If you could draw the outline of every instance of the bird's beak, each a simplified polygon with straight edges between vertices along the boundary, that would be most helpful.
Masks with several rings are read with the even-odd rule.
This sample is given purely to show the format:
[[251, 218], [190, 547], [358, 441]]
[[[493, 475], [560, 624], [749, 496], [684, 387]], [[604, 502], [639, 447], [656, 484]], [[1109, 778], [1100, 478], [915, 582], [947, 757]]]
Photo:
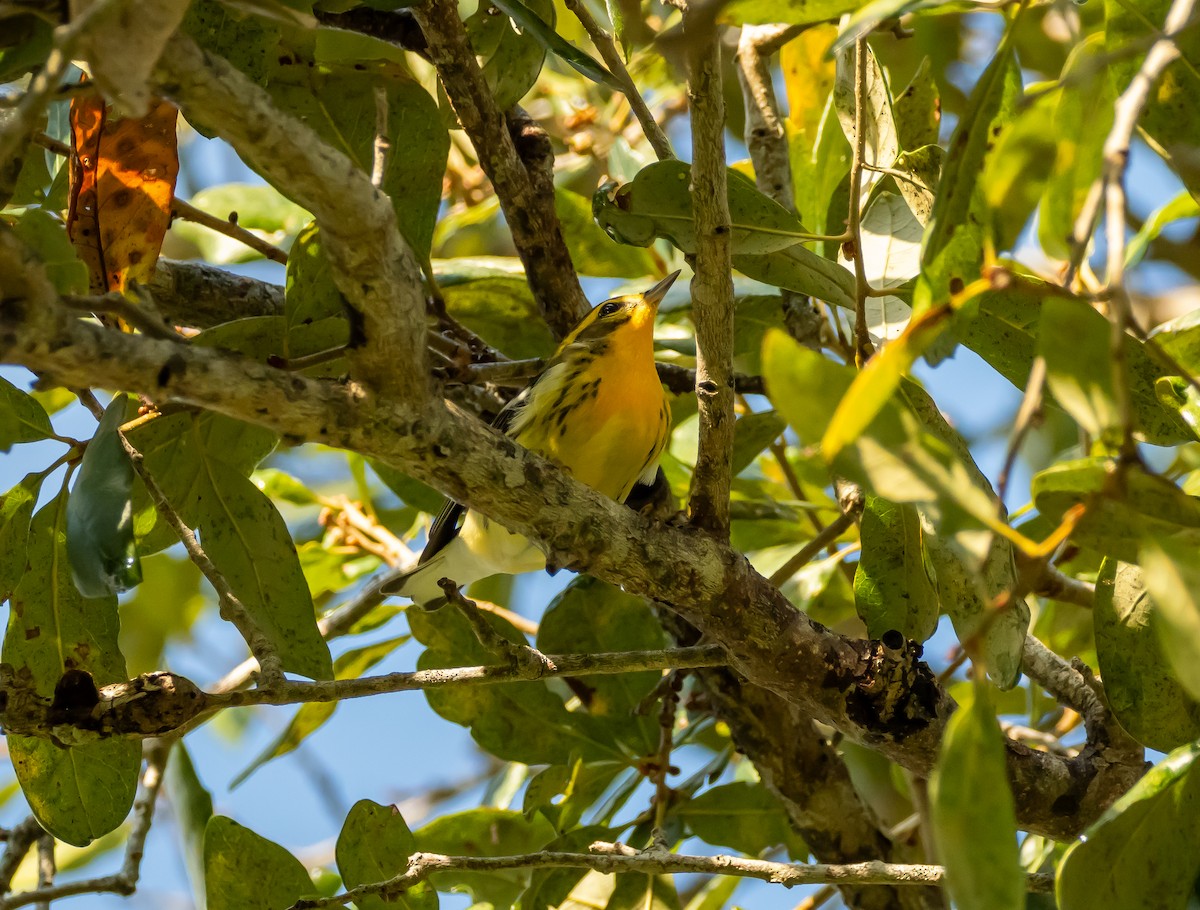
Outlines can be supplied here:
[[668, 291], [681, 273], [681, 270], [676, 270], [647, 291], [642, 294], [644, 300], [651, 304], [656, 308], [665, 297]]

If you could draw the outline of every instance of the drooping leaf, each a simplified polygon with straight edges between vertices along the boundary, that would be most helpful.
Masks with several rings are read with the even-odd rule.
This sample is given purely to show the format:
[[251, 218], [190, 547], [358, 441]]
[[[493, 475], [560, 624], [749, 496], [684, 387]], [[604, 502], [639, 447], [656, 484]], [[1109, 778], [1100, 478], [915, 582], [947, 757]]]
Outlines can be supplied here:
[[53, 429], [44, 408], [30, 395], [22, 391], [4, 378], [0, 376], [0, 452], [8, 452], [14, 444], [41, 440], [53, 435]]
[[988, 703], [983, 685], [976, 685], [971, 696], [950, 718], [929, 788], [931, 815], [941, 857], [945, 865], [948, 889], [956, 905], [984, 910], [1022, 910], [1025, 906], [1024, 874], [1019, 864], [1014, 804], [1006, 773], [1004, 741], [992, 706]]
[[[347, 816], [337, 840], [335, 859], [346, 889], [369, 883], [385, 881], [404, 871], [410, 856], [416, 849], [416, 841], [396, 806], [383, 806], [366, 799], [356, 802]], [[390, 907], [402, 910], [438, 910], [438, 893], [423, 881], [387, 902], [376, 895], [361, 899], [355, 903], [359, 910], [386, 910]]]
[[893, 106], [900, 149], [910, 152], [924, 147], [937, 146], [941, 117], [940, 95], [929, 57], [924, 57], [907, 87], [895, 97]]
[[206, 910], [205, 863], [205, 832], [213, 813], [212, 797], [199, 779], [185, 743], [179, 742], [173, 745], [165, 773], [165, 784], [176, 822], [174, 826], [179, 838], [183, 857], [197, 910]]
[[[604, 721], [581, 710], [568, 711], [561, 698], [540, 681], [479, 686], [430, 689], [425, 692], [431, 707], [445, 719], [470, 728], [473, 737], [486, 751], [502, 759], [530, 764], [566, 764], [574, 754], [589, 760], [623, 760], [625, 756]], [[420, 669], [430, 669], [473, 664], [491, 665], [504, 660], [484, 649], [459, 610], [450, 608], [432, 612], [409, 612], [408, 619], [414, 637], [427, 646], [417, 663]], [[508, 622], [489, 612], [484, 618], [503, 636], [517, 643], [524, 637]]]
[[1144, 257], [1151, 243], [1161, 235], [1162, 231], [1170, 225], [1180, 220], [1200, 217], [1200, 203], [1185, 190], [1154, 210], [1126, 246], [1125, 269], [1130, 269], [1138, 264]]
[[[1158, 616], [1160, 610], [1147, 593], [1142, 570], [1137, 566], [1106, 558], [1097, 579], [1096, 599], [1093, 611], [1099, 667], [1105, 683], [1105, 694], [1122, 727], [1139, 741], [1151, 748], [1166, 751], [1200, 737], [1200, 702], [1190, 696], [1171, 670], [1154, 625], [1164, 622]], [[1168, 620], [1166, 636], [1179, 634]]]
[[854, 578], [855, 604], [871, 638], [878, 638], [890, 630], [898, 630], [907, 640], [926, 641], [936, 628], [939, 611], [935, 572], [924, 548], [924, 534], [917, 509], [910, 504], [893, 504], [874, 496], [868, 496], [861, 520], [862, 552]]
[[675, 812], [691, 833], [713, 846], [730, 848], [750, 856], [758, 856], [768, 849], [783, 846], [793, 860], [804, 860], [809, 852], [802, 839], [792, 826], [787, 814], [779, 800], [760, 783], [737, 782], [710, 788], [679, 807]]
[[[666, 641], [660, 624], [644, 599], [626, 594], [616, 587], [587, 576], [581, 576], [573, 581], [550, 605], [539, 624], [537, 643], [540, 650], [549, 653], [584, 653], [645, 650], [664, 648]], [[589, 714], [605, 721], [612, 734], [640, 754], [650, 754], [658, 745], [659, 727], [656, 717], [634, 715], [634, 710], [662, 676], [653, 670], [639, 673], [579, 677], [579, 682], [591, 692], [586, 705]]]
[[[291, 752], [298, 748], [305, 739], [314, 733], [330, 719], [338, 706], [336, 702], [311, 702], [301, 706], [283, 731], [242, 771], [230, 783], [230, 789], [236, 788], [252, 774], [268, 762]], [[355, 679], [364, 675], [373, 667], [410, 639], [405, 635], [347, 651], [333, 662], [333, 679]]]
[[1175, 749], [1120, 797], [1088, 831], [1066, 851], [1057, 868], [1056, 897], [1061, 910], [1088, 910], [1099, 907], [1119, 907], [1123, 910], [1155, 910], [1186, 905], [1200, 871], [1200, 774], [1197, 769], [1200, 746], [1194, 743]]
[[[882, 289], [903, 285], [917, 275], [920, 269], [922, 226], [903, 197], [894, 193], [884, 192], [877, 195], [868, 208], [860, 224], [861, 246], [865, 275], [873, 288]], [[911, 307], [898, 296], [870, 296], [865, 304], [869, 332], [876, 341], [890, 341], [898, 337], [908, 324]], [[840, 252], [837, 260], [850, 272], [853, 268], [853, 262]]]
[[[507, 15], [495, 15], [490, 4], [480, 3], [476, 12], [464, 21], [470, 43], [481, 63], [482, 71], [499, 109], [505, 110], [521, 100], [533, 85], [542, 67], [545, 56], [545, 46], [531, 34], [519, 29]], [[549, 0], [532, 0], [526, 5], [529, 10], [553, 29], [556, 20], [555, 7]], [[439, 97], [445, 107], [445, 95], [439, 89]]]
[[126, 418], [128, 398], [117, 394], [109, 404], [84, 454], [76, 480], [67, 504], [67, 549], [75, 585], [85, 597], [100, 597], [123, 592], [140, 583], [142, 572], [135, 542], [132, 501], [133, 465], [123, 446], [118, 431]]
[[[86, 690], [85, 678], [97, 687], [126, 679], [126, 669], [117, 644], [118, 619], [115, 595], [85, 600], [73, 585], [66, 552], [67, 496], [65, 490], [38, 511], [29, 530], [28, 569], [13, 592], [2, 658], [14, 668], [17, 678], [46, 698], [52, 698], [65, 673], [80, 674], [80, 685]], [[9, 735], [8, 746], [18, 781], [36, 817], [45, 829], [66, 843], [83, 846], [114, 829], [124, 820], [133, 803], [141, 760], [140, 742], [112, 738], [80, 746], [62, 746], [46, 738]]]
[[77, 166], [72, 172], [70, 211], [67, 217], [68, 232], [89, 272], [91, 292], [101, 294], [111, 290], [124, 291], [129, 283], [149, 283], [171, 216], [171, 203], [179, 167], [176, 138], [177, 108], [169, 102], [157, 99], [144, 116], [117, 119], [101, 95], [91, 94], [76, 96], [71, 103], [72, 148]]
[[835, 66], [827, 53], [836, 33], [834, 25], [814, 25], [781, 47], [779, 59], [788, 101], [788, 121], [793, 130], [789, 142], [799, 139], [803, 148], [810, 153], [815, 148], [822, 115], [834, 84]]
[[1092, 184], [1100, 173], [1104, 141], [1112, 126], [1114, 93], [1104, 65], [1098, 65], [1098, 58], [1105, 53], [1103, 35], [1096, 33], [1083, 38], [1070, 53], [1060, 78], [1069, 82], [1069, 88], [1057, 93], [1053, 137], [1057, 146], [1054, 163], [1039, 210], [1038, 225], [1039, 242], [1048, 254], [1060, 259], [1068, 259], [1073, 229]]
[[760, 453], [774, 442], [783, 432], [786, 426], [785, 421], [773, 411], [764, 411], [744, 415], [736, 421], [731, 472], [735, 477], [753, 463]]
[[30, 473], [0, 498], [0, 602], [6, 601], [26, 570], [29, 532], [33, 510], [39, 494], [43, 478], [40, 474]]
[[718, 20], [732, 25], [785, 23], [799, 25], [805, 25], [832, 20], [863, 5], [864, 0], [768, 0], [734, 0], [723, 7]]
[[592, 81], [618, 91], [623, 91], [623, 86], [608, 70], [604, 65], [557, 34], [553, 26], [519, 0], [490, 0], [494, 5], [540, 42], [545, 49], [555, 54], [582, 75]]
[[237, 473], [214, 474], [210, 471], [199, 481], [205, 492], [199, 496], [198, 519], [201, 542], [211, 560], [228, 582], [261, 632], [278, 650], [284, 670], [317, 679], [328, 679], [334, 674], [327, 644], [319, 633], [311, 597], [288, 528], [271, 501], [248, 480]]
[[204, 845], [205, 886], [207, 898], [207, 910], [276, 910], [290, 906], [303, 896], [315, 896], [317, 891], [303, 864], [284, 848], [226, 817], [217, 815], [210, 819], [205, 830]]
[[1140, 552], [1140, 561], [1144, 571], [1145, 584], [1157, 607], [1155, 623], [1157, 627], [1161, 644], [1177, 679], [1194, 699], [1200, 701], [1200, 568], [1195, 557], [1195, 548], [1191, 541], [1165, 535], [1161, 537], [1144, 537]]
[[[540, 850], [556, 836], [550, 823], [539, 815], [528, 819], [518, 812], [488, 808], [479, 808], [441, 817], [414, 832], [417, 848], [422, 851], [462, 855], [493, 856], [510, 855]], [[509, 910], [530, 881], [531, 872], [528, 868], [510, 871], [486, 873], [467, 871], [443, 871], [431, 876], [430, 881], [438, 891], [465, 890], [477, 903], [486, 901], [497, 910]]]

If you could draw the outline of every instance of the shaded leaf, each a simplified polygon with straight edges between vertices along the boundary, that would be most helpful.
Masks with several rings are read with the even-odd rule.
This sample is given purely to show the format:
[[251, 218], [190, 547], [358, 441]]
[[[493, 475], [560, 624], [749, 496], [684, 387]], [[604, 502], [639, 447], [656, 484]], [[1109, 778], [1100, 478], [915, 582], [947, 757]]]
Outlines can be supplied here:
[[[886, 80], [869, 44], [863, 44], [867, 54], [865, 62], [865, 84], [863, 120], [865, 133], [863, 145], [864, 163], [875, 168], [892, 168], [900, 149], [891, 96]], [[857, 82], [856, 45], [849, 45], [835, 53], [836, 71], [833, 98], [834, 107], [848, 143], [855, 146], [858, 101]], [[872, 187], [882, 179], [883, 175], [874, 169], [862, 173], [860, 206], [865, 203]]]
[[1125, 268], [1129, 269], [1138, 264], [1144, 257], [1151, 243], [1158, 238], [1166, 227], [1180, 220], [1200, 217], [1200, 203], [1185, 190], [1154, 210], [1126, 246]]
[[141, 582], [142, 572], [134, 538], [133, 511], [131, 498], [134, 468], [117, 432], [126, 419], [128, 400], [126, 395], [116, 395], [107, 407], [97, 429], [84, 453], [78, 474], [67, 504], [67, 549], [75, 585], [85, 597], [100, 597], [125, 591]]
[[[383, 806], [365, 799], [355, 803], [347, 816], [336, 843], [336, 862], [345, 887], [351, 889], [364, 884], [385, 881], [405, 871], [409, 858], [416, 849], [416, 841], [396, 806]], [[386, 910], [389, 906], [406, 910], [436, 910], [439, 902], [437, 892], [423, 882], [387, 901], [377, 896], [370, 896], [356, 901], [357, 910]]]
[[863, 5], [864, 0], [733, 0], [723, 8], [717, 20], [731, 25], [781, 23], [802, 25], [822, 22], [834, 19]]
[[1041, 197], [1055, 160], [1056, 148], [1055, 95], [1044, 94], [1021, 104], [1015, 117], [1003, 130], [999, 140], [987, 155], [981, 178], [984, 194], [990, 213], [989, 231], [992, 245], [998, 252], [1013, 248], [1021, 231], [1029, 220]]
[[555, 207], [574, 267], [582, 274], [599, 277], [636, 278], [654, 274], [657, 268], [654, 256], [651, 251], [616, 243], [605, 234], [593, 221], [590, 203], [584, 196], [556, 186], [555, 191]]
[[894, 179], [896, 184], [913, 215], [921, 225], [927, 226], [932, 215], [936, 190], [940, 183], [945, 151], [940, 146], [931, 144], [901, 153], [896, 160], [895, 169], [907, 176]]
[[735, 477], [754, 462], [756, 458], [780, 436], [786, 427], [785, 421], [773, 411], [764, 411], [744, 415], [735, 422], [734, 442], [731, 472]]
[[318, 631], [313, 603], [288, 528], [271, 501], [249, 481], [238, 473], [215, 474], [210, 469], [199, 483], [205, 488], [198, 505], [198, 522], [202, 544], [211, 560], [230, 585], [257, 626], [279, 652], [284, 670], [317, 679], [331, 678], [333, 670], [327, 644]]
[[69, 238], [64, 224], [57, 216], [41, 208], [29, 208], [18, 218], [13, 228], [17, 237], [38, 256], [46, 270], [47, 277], [60, 294], [86, 294], [89, 288], [88, 267], [79, 257]]
[[867, 496], [860, 527], [862, 551], [854, 578], [855, 603], [859, 615], [866, 624], [869, 636], [877, 639], [890, 630], [898, 630], [907, 640], [926, 641], [936, 628], [939, 611], [935, 572], [925, 552], [923, 541], [924, 535], [917, 509], [909, 504], [893, 504], [874, 496]]
[[132, 596], [120, 605], [121, 628], [119, 642], [132, 676], [154, 671], [162, 666], [162, 653], [168, 641], [183, 642], [190, 640], [193, 624], [210, 602], [200, 589], [202, 576], [197, 568], [185, 557], [159, 553], [143, 561], [144, 578]]
[[290, 906], [303, 896], [315, 896], [316, 889], [303, 864], [284, 848], [226, 817], [217, 815], [210, 819], [205, 830], [204, 847], [205, 884], [208, 910], [277, 910]]
[[[483, 74], [500, 110], [505, 110], [522, 99], [535, 82], [544, 62], [545, 47], [531, 35], [518, 28], [507, 15], [497, 14], [489, 3], [480, 3], [476, 12], [465, 20], [468, 39], [480, 61]], [[548, 0], [532, 0], [526, 7], [553, 28], [556, 19], [554, 4]], [[444, 93], [439, 87], [439, 99], [443, 108], [449, 110]]]
[[[414, 832], [418, 850], [460, 855], [493, 856], [510, 855], [540, 850], [555, 837], [554, 830], [544, 818], [537, 816], [527, 819], [519, 812], [487, 808], [479, 808], [441, 817]], [[510, 871], [487, 873], [465, 871], [448, 871], [435, 873], [429, 880], [439, 891], [463, 890], [470, 894], [476, 903], [487, 901], [497, 910], [508, 910], [529, 884], [531, 873], [530, 869], [518, 869]]]
[[950, 718], [929, 787], [931, 815], [941, 857], [945, 865], [948, 889], [956, 904], [976, 910], [1022, 910], [1025, 906], [1025, 876], [1019, 864], [1014, 804], [1006, 773], [1004, 740], [983, 686], [976, 685], [971, 696]]
[[939, 90], [933, 72], [929, 57], [924, 57], [906, 88], [895, 97], [893, 105], [897, 134], [901, 150], [911, 151], [926, 147], [937, 147], [941, 117], [941, 106]]
[[53, 430], [49, 418], [44, 409], [33, 397], [19, 389], [4, 378], [0, 376], [0, 452], [8, 452], [14, 444], [41, 440], [53, 435]]
[[179, 742], [174, 744], [165, 772], [165, 784], [176, 824], [172, 826], [179, 836], [183, 857], [197, 910], [206, 910], [205, 863], [204, 851], [206, 827], [213, 816], [213, 804], [211, 796], [198, 777], [185, 743]]
[[7, 600], [27, 568], [27, 550], [31, 519], [43, 478], [39, 473], [30, 473], [0, 498], [0, 602]]
[[[1160, 611], [1148, 595], [1141, 568], [1106, 558], [1097, 579], [1094, 617], [1097, 653], [1107, 699], [1122, 727], [1140, 742], [1163, 752], [1200, 737], [1200, 702], [1188, 695], [1170, 668], [1154, 626], [1163, 621], [1156, 618]], [[1166, 635], [1178, 634], [1168, 621]]]
[[1142, 777], [1129, 791], [1122, 795], [1086, 833], [1067, 849], [1058, 866], [1056, 880], [1056, 897], [1061, 910], [1089, 910], [1100, 907], [1119, 907], [1123, 910], [1154, 910], [1185, 905], [1200, 871], [1200, 773], [1196, 770], [1200, 747], [1194, 743], [1177, 748]]
[[679, 807], [674, 813], [687, 825], [689, 832], [714, 846], [730, 848], [755, 858], [771, 848], [783, 846], [794, 860], [804, 860], [808, 855], [808, 849], [799, 835], [792, 827], [783, 805], [763, 784], [739, 782], [710, 788]]
[[1148, 536], [1143, 539], [1140, 554], [1145, 584], [1157, 608], [1155, 618], [1161, 644], [1177, 679], [1194, 699], [1200, 701], [1200, 568], [1197, 564], [1195, 547], [1192, 542], [1165, 535], [1157, 538]]
[[[84, 599], [72, 583], [66, 551], [67, 494], [64, 490], [37, 512], [30, 528], [28, 547], [29, 568], [13, 592], [2, 658], [15, 669], [16, 678], [45, 698], [51, 698], [67, 670], [86, 675], [96, 687], [126, 679], [126, 668], [117, 643], [118, 619], [116, 597]], [[140, 742], [112, 738], [81, 746], [65, 747], [43, 738], [9, 735], [8, 746], [17, 778], [34, 813], [44, 828], [66, 843], [80, 847], [116, 828], [125, 818], [133, 803], [141, 760]]]
[[623, 85], [598, 61], [557, 34], [553, 26], [519, 0], [490, 0], [496, 7], [512, 18], [514, 22], [534, 36], [546, 49], [554, 53], [582, 75], [592, 81], [618, 91], [623, 91]]

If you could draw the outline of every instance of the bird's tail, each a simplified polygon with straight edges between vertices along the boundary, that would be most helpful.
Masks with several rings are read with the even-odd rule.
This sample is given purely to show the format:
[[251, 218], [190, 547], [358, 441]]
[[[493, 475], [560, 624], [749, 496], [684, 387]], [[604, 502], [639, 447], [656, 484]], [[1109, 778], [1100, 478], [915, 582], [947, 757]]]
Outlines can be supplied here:
[[[429, 605], [445, 597], [445, 593], [439, 584], [440, 579], [450, 577], [459, 587], [463, 587], [483, 577], [476, 561], [472, 559], [459, 540], [455, 539], [428, 560], [390, 582], [382, 588], [382, 593], [389, 596], [402, 596], [410, 598], [417, 605]], [[491, 574], [489, 570], [483, 574]]]

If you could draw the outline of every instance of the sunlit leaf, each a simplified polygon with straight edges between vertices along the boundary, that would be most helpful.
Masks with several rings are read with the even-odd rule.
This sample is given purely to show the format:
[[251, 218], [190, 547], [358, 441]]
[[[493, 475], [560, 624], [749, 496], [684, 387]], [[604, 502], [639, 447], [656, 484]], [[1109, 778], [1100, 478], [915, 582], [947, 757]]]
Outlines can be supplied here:
[[228, 818], [220, 815], [210, 818], [205, 831], [204, 844], [205, 884], [208, 910], [276, 910], [290, 906], [303, 896], [315, 896], [316, 890], [304, 866], [288, 851]]
[[30, 523], [43, 479], [40, 474], [31, 473], [0, 497], [0, 602], [7, 600], [26, 569]]
[[[339, 872], [347, 889], [370, 883], [385, 881], [406, 870], [409, 856], [416, 850], [416, 840], [395, 806], [383, 806], [366, 799], [356, 802], [347, 816], [337, 840], [336, 859]], [[390, 907], [402, 910], [437, 910], [438, 893], [425, 883], [420, 883], [389, 901], [375, 895], [355, 901], [359, 910], [385, 910]]]
[[[900, 150], [891, 94], [881, 69], [869, 44], [863, 44], [866, 52], [864, 92], [860, 94], [864, 108], [862, 114], [865, 136], [863, 142], [864, 162], [874, 168], [891, 168]], [[833, 93], [834, 107], [848, 142], [853, 146], [856, 141], [856, 126], [859, 116], [857, 109], [860, 99], [857, 82], [856, 45], [851, 45], [836, 53], [836, 72]], [[860, 201], [865, 202], [872, 187], [884, 177], [877, 169], [863, 172]]]
[[197, 910], [206, 910], [205, 863], [205, 830], [213, 814], [212, 797], [198, 777], [185, 743], [180, 742], [173, 745], [165, 773], [165, 785], [175, 819], [174, 828], [179, 838], [182, 853]]
[[1166, 536], [1155, 538], [1147, 536], [1143, 541], [1140, 552], [1140, 561], [1144, 570], [1144, 582], [1157, 608], [1155, 621], [1161, 644], [1177, 679], [1194, 699], [1200, 701], [1200, 571], [1191, 542], [1175, 537]]
[[675, 813], [684, 821], [691, 833], [713, 846], [730, 848], [750, 856], [757, 856], [771, 848], [783, 846], [794, 860], [802, 860], [808, 856], [808, 849], [791, 824], [783, 805], [764, 785], [738, 782], [710, 788], [678, 808]]
[[893, 504], [874, 496], [867, 496], [860, 527], [862, 552], [854, 578], [854, 587], [856, 607], [872, 638], [878, 638], [890, 630], [899, 631], [906, 640], [926, 641], [936, 628], [939, 608], [935, 573], [924, 548], [924, 534], [917, 509], [909, 504]]
[[41, 440], [53, 435], [53, 429], [44, 408], [30, 395], [22, 391], [4, 378], [0, 376], [0, 452], [8, 452], [14, 444]]

